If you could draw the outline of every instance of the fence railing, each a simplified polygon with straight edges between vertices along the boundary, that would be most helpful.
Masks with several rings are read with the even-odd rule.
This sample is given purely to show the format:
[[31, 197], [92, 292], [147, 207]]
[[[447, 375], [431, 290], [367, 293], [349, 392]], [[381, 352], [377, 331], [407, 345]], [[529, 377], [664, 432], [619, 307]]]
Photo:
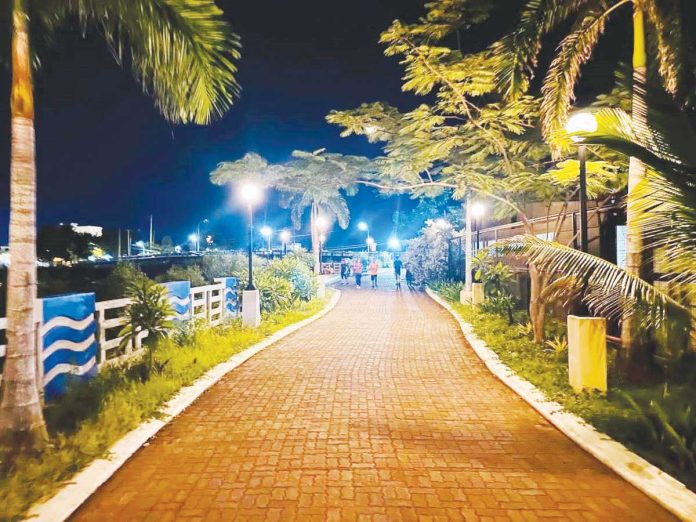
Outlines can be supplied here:
[[[90, 378], [104, 368], [142, 354], [142, 343], [148, 332], [141, 332], [134, 340], [124, 343], [120, 333], [127, 321], [125, 310], [132, 300], [127, 298], [96, 302], [93, 293], [83, 294], [72, 294], [36, 300], [36, 347], [39, 370], [47, 397], [58, 395], [64, 391], [71, 377]], [[217, 278], [215, 284], [191, 288], [188, 280], [163, 284], [168, 289], [170, 302], [175, 311], [174, 319], [178, 321], [197, 320], [211, 326], [217, 325], [227, 318], [236, 317], [239, 312], [236, 277]], [[0, 379], [6, 353], [6, 339], [7, 318], [0, 318], [0, 335], [3, 340], [0, 349]]]

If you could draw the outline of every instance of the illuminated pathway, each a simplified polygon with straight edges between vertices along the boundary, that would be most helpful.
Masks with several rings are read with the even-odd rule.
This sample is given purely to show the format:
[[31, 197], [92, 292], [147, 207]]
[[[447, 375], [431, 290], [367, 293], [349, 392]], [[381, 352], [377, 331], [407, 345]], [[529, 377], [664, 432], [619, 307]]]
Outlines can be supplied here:
[[348, 289], [333, 312], [256, 356], [230, 374], [167, 427], [115, 475], [74, 517], [80, 520], [294, 520], [415, 520], [419, 519], [512, 520], [560, 519], [567, 520], [670, 520], [666, 512], [569, 441], [489, 373], [466, 344], [453, 319], [426, 296], [388, 289], [373, 291], [365, 287], [361, 290]]

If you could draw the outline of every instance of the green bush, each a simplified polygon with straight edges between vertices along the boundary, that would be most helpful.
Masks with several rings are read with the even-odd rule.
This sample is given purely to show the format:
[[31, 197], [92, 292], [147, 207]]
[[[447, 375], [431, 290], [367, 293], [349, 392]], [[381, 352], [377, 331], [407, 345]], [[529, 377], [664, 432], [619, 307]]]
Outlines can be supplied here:
[[137, 279], [146, 277], [144, 273], [135, 265], [129, 262], [118, 262], [106, 279], [104, 289], [104, 299], [119, 299], [124, 297], [129, 283]]
[[[201, 269], [204, 276], [209, 282], [213, 282], [215, 278], [226, 277], [236, 277], [242, 282], [247, 280], [248, 276], [248, 258], [246, 254], [234, 253], [209, 253], [202, 258], [201, 265]], [[252, 256], [253, 271], [261, 270], [266, 264], [266, 260], [258, 256]]]
[[261, 311], [267, 313], [287, 309], [296, 301], [293, 297], [293, 287], [291, 282], [275, 275], [269, 270], [262, 270], [256, 275], [254, 283], [260, 295], [260, 301]]
[[286, 258], [273, 260], [268, 266], [263, 269], [263, 272], [268, 272], [274, 276], [288, 281], [292, 287], [292, 293], [293, 299], [302, 300], [309, 300], [316, 295], [317, 287], [317, 283], [316, 278], [310, 268], [301, 257], [289, 254]]
[[200, 266], [196, 265], [183, 266], [179, 265], [174, 265], [168, 269], [166, 273], [157, 277], [155, 281], [162, 283], [176, 281], [190, 281], [192, 287], [203, 286], [208, 284]]

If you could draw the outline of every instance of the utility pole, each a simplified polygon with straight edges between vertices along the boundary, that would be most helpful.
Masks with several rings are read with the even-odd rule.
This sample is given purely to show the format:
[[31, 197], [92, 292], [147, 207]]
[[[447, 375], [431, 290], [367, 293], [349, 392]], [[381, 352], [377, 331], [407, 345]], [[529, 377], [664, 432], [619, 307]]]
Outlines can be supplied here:
[[149, 244], [149, 248], [151, 254], [153, 250], [154, 237], [153, 220], [153, 216], [151, 213], [150, 218], [150, 227]]
[[131, 254], [131, 231], [130, 229], [126, 229], [127, 237], [127, 254], [130, 258]]
[[121, 230], [119, 227], [118, 232], [118, 250], [117, 259], [120, 259], [121, 257], [122, 252], [121, 237]]

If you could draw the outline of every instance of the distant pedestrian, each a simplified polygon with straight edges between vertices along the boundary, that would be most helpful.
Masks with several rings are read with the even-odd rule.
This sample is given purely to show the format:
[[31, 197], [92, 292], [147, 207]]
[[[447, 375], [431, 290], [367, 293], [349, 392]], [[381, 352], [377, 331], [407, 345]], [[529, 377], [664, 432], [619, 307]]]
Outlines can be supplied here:
[[405, 277], [406, 283], [409, 288], [409, 289], [413, 289], [415, 281], [414, 276], [411, 265], [409, 262], [406, 266], [406, 270]]
[[340, 265], [340, 272], [341, 284], [347, 284], [349, 276], [350, 270], [349, 260], [346, 258], [342, 258]]
[[363, 266], [362, 262], [359, 258], [355, 258], [353, 265], [353, 271], [355, 278], [356, 288], [361, 288], [361, 281], [363, 270]]
[[373, 258], [368, 268], [370, 275], [372, 287], [373, 289], [377, 287], [377, 278], [379, 270], [379, 264], [378, 264], [376, 259]]
[[393, 264], [396, 287], [401, 289], [401, 280], [402, 262], [399, 257], [400, 256], [396, 255]]

